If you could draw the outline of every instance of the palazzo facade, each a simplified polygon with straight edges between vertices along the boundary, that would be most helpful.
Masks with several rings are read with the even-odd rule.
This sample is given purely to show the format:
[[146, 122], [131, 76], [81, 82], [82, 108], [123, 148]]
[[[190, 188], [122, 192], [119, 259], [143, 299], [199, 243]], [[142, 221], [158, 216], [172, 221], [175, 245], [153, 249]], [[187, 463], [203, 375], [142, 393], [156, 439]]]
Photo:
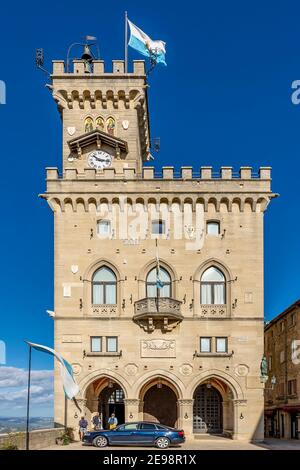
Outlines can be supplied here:
[[[270, 167], [261, 167], [256, 175], [250, 167], [242, 167], [237, 174], [229, 167], [222, 167], [216, 175], [209, 166], [194, 168], [183, 166], [178, 174], [171, 165], [158, 172], [151, 166], [148, 94], [144, 61], [133, 61], [133, 71], [125, 74], [123, 61], [113, 61], [112, 71], [105, 71], [103, 60], [94, 60], [87, 69], [85, 60], [73, 60], [71, 71], [67, 71], [65, 61], [55, 60], [53, 66], [51, 90], [62, 120], [62, 172], [55, 167], [47, 168], [47, 188], [42, 197], [48, 201], [54, 215], [55, 253], [55, 347], [72, 365], [80, 390], [78, 401], [87, 419], [99, 410], [105, 427], [110, 413], [115, 412], [119, 423], [140, 420], [150, 420], [184, 429], [187, 435], [206, 433], [224, 434], [235, 439], [258, 440], [263, 438], [264, 392], [260, 376], [260, 365], [263, 355], [264, 328], [263, 291], [263, 223], [264, 213], [272, 196]], [[59, 369], [55, 370], [55, 422], [77, 428], [80, 413], [72, 402], [65, 403]], [[185, 135], [196, 142], [197, 136]]]

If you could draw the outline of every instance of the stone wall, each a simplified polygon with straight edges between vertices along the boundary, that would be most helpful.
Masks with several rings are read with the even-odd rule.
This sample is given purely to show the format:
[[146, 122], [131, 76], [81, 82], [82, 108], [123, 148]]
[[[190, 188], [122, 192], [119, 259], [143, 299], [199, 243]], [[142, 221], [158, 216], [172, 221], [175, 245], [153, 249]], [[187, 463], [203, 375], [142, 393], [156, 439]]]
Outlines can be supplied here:
[[[56, 438], [62, 435], [65, 429], [62, 428], [54, 428], [50, 429], [35, 430], [30, 432], [29, 445], [29, 450], [36, 450], [48, 447], [56, 443]], [[19, 432], [21, 433], [0, 434], [0, 449], [8, 445], [17, 445], [19, 450], [24, 450], [26, 442], [26, 432]]]

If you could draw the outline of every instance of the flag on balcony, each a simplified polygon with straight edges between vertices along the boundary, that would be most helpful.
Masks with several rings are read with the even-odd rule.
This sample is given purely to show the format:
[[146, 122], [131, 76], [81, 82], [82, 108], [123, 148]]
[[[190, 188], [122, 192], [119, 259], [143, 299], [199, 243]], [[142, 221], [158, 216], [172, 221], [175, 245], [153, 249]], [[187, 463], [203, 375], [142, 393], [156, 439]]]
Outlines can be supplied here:
[[56, 358], [60, 365], [60, 369], [63, 386], [66, 397], [70, 399], [74, 399], [77, 394], [78, 394], [80, 390], [78, 385], [75, 380], [72, 367], [67, 360], [64, 359], [59, 353], [52, 349], [46, 346], [41, 345], [29, 342], [28, 341], [28, 345], [34, 349], [43, 352], [52, 356]]
[[158, 241], [156, 238], [156, 286], [158, 289], [162, 289], [164, 286], [164, 285], [160, 278], [160, 265], [159, 261], [158, 246]]

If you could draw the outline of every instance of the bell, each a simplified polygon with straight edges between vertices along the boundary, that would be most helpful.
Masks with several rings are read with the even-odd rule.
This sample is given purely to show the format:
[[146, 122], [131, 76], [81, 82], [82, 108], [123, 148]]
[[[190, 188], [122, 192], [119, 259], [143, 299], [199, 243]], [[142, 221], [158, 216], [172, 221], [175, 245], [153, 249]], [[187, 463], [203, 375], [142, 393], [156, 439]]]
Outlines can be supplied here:
[[92, 56], [90, 50], [89, 45], [85, 44], [84, 46], [84, 50], [82, 55], [81, 58], [81, 59], [89, 62], [92, 61]]

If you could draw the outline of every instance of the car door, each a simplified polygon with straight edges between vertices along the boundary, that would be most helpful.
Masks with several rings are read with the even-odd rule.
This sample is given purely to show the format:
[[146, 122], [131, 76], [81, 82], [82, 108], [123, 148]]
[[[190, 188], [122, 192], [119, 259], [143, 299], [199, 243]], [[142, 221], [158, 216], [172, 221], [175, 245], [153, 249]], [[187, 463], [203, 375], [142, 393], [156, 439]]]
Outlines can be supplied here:
[[148, 445], [152, 445], [154, 443], [157, 436], [157, 429], [155, 424], [149, 423], [140, 423], [138, 433], [137, 442], [140, 444]]
[[110, 433], [110, 435], [109, 439], [111, 444], [119, 444], [124, 445], [124, 444], [128, 445], [136, 443], [137, 435], [138, 424], [136, 423], [129, 423], [131, 424], [126, 424], [118, 426], [115, 430]]

